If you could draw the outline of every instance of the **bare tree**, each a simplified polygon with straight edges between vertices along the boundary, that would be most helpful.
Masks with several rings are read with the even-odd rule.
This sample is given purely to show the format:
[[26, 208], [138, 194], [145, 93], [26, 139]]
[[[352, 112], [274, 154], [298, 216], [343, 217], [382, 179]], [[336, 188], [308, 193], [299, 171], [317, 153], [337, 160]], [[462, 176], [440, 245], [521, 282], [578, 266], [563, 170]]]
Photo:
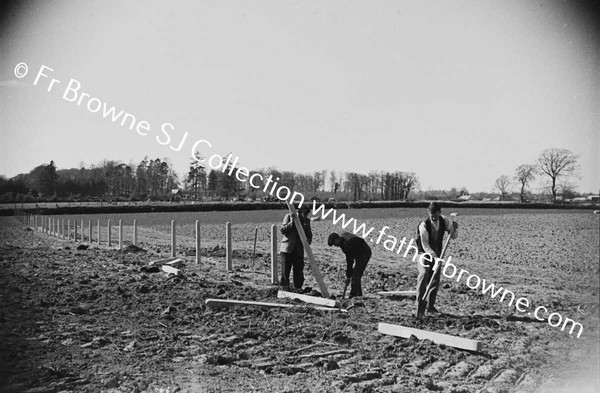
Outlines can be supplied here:
[[495, 187], [501, 194], [500, 200], [504, 200], [509, 191], [509, 189], [511, 185], [511, 181], [509, 177], [505, 175], [501, 175], [500, 177], [496, 179], [495, 183]]
[[567, 178], [570, 176], [576, 175], [578, 168], [577, 162], [578, 160], [578, 156], [569, 150], [565, 149], [552, 148], [544, 150], [540, 155], [538, 159], [538, 166], [540, 170], [551, 178], [551, 190], [553, 201], [556, 202], [556, 196], [557, 180], [560, 178]]
[[528, 184], [533, 181], [536, 175], [536, 169], [535, 165], [528, 164], [524, 164], [517, 167], [515, 176], [515, 180], [520, 183], [520, 203], [524, 202], [525, 198], [525, 190]]

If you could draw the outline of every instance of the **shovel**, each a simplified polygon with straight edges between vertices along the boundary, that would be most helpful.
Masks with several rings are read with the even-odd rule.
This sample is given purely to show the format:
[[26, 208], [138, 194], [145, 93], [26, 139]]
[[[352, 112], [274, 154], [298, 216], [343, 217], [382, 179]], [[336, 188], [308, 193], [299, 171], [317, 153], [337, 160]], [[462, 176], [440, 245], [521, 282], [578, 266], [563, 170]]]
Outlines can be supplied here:
[[347, 290], [347, 288], [350, 282], [350, 279], [347, 279], [345, 282], [344, 290], [343, 291], [342, 296], [339, 303], [339, 308], [340, 312], [342, 308], [342, 303], [345, 297], [345, 294]]

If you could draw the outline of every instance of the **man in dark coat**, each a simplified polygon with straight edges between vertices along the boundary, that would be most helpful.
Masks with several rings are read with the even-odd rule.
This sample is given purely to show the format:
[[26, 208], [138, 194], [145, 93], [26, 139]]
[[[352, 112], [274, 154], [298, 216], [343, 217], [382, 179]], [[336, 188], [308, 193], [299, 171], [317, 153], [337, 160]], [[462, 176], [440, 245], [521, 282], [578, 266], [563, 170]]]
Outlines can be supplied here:
[[349, 297], [351, 298], [363, 295], [362, 291], [361, 280], [363, 274], [371, 255], [371, 249], [364, 239], [347, 232], [339, 234], [335, 233], [331, 233], [328, 238], [328, 246], [339, 246], [346, 255], [347, 268], [346, 269], [346, 285], [351, 282], [351, 288]]
[[[284, 218], [281, 229], [283, 235], [280, 248], [280, 252], [282, 264], [282, 276], [280, 282], [281, 287], [290, 287], [290, 274], [293, 268], [293, 284], [295, 292], [301, 292], [304, 281], [304, 248], [291, 213], [288, 213]], [[307, 217], [310, 209], [308, 205], [303, 205], [299, 207], [298, 217], [303, 228], [309, 244], [312, 244], [312, 239], [311, 220]]]
[[[442, 270], [442, 266], [437, 266], [435, 274], [433, 270], [435, 265], [435, 258], [439, 258], [443, 247], [443, 238], [446, 231], [454, 240], [457, 236], [458, 225], [455, 221], [452, 225], [445, 216], [441, 215], [441, 206], [436, 202], [431, 202], [428, 208], [428, 218], [420, 223], [417, 230], [417, 247], [419, 251], [419, 255], [417, 261], [418, 277], [417, 282], [417, 319], [422, 319], [426, 308], [429, 313], [437, 313], [438, 311], [434, 306], [440, 282], [440, 275]], [[430, 281], [431, 283], [430, 289], [425, 300], [423, 299]], [[421, 258], [425, 254], [429, 254], [432, 258]]]

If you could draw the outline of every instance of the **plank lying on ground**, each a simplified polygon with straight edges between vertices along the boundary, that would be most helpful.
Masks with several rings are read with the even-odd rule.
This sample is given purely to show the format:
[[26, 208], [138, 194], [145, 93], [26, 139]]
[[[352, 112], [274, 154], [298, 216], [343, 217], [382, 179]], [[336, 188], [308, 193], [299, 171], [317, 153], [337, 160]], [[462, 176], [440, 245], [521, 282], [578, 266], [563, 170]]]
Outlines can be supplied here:
[[148, 267], [159, 266], [161, 266], [170, 262], [178, 260], [180, 258], [173, 257], [169, 257], [171, 258], [163, 258], [151, 261], [150, 263], [149, 261]]
[[437, 344], [442, 344], [453, 347], [473, 351], [480, 351], [482, 346], [481, 342], [464, 338], [438, 333], [422, 330], [396, 325], [385, 323], [378, 323], [378, 331], [381, 333], [400, 337], [404, 338], [408, 338], [412, 335], [422, 340], [427, 339], [432, 341]]
[[[304, 306], [300, 306], [289, 304], [285, 304], [273, 303], [250, 301], [233, 300], [225, 299], [206, 299], [205, 303], [207, 307], [212, 308], [226, 307], [245, 306], [253, 306], [273, 308], [301, 308]], [[330, 311], [338, 311], [338, 308], [320, 307], [313, 307], [317, 310]], [[348, 311], [342, 308], [341, 312], [346, 312]]]
[[380, 295], [387, 296], [415, 296], [417, 295], [417, 291], [413, 290], [407, 290], [405, 291], [388, 291], [376, 292]]
[[325, 352], [317, 353], [313, 353], [296, 356], [296, 358], [300, 359], [309, 358], [314, 358], [331, 356], [343, 354], [354, 354], [358, 351], [357, 350], [351, 349], [339, 349], [341, 350], [336, 350]]
[[277, 298], [282, 298], [297, 299], [304, 302], [314, 304], [331, 307], [336, 307], [337, 302], [335, 300], [301, 294], [279, 290]]
[[165, 265], [168, 266], [175, 268], [178, 268], [182, 266], [183, 264], [183, 260], [179, 258], [176, 259], [166, 263]]
[[161, 270], [167, 273], [177, 275], [179, 274], [180, 270], [172, 267], [171, 266], [163, 265], [161, 268]]

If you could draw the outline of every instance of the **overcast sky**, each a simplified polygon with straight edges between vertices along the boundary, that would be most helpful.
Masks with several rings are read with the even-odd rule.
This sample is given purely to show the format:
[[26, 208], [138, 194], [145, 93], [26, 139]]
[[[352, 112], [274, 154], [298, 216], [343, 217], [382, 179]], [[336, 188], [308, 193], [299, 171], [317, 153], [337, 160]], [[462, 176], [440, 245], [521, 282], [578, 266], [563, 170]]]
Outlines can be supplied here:
[[[580, 156], [581, 174], [578, 191], [599, 192], [600, 176], [600, 23], [592, 17], [598, 2], [530, 1], [304, 1], [216, 1], [130, 2], [31, 1], [3, 8], [0, 32], [0, 174], [10, 177], [53, 159], [59, 168], [86, 166], [108, 158], [137, 164], [143, 157], [168, 157], [181, 174], [187, 168], [193, 143], [201, 138], [213, 144], [201, 146], [202, 155], [233, 153], [248, 168], [276, 167], [299, 172], [334, 169], [339, 172], [381, 170], [415, 171], [424, 190], [466, 186], [471, 191], [491, 191], [498, 175], [512, 175], [519, 164], [534, 163], [541, 150], [554, 147], [570, 149]], [[62, 98], [70, 79], [78, 80], [81, 92], [148, 122], [150, 129], [145, 136], [88, 110], [86, 96], [79, 105]], [[159, 144], [166, 138], [160, 130], [163, 123], [172, 123], [170, 145]], [[28, 73], [21, 79], [15, 77], [16, 64], [27, 63]], [[33, 84], [42, 64], [51, 68], [38, 82]], [[188, 136], [179, 152], [168, 146], [178, 147], [186, 131]], [[48, 92], [52, 77], [60, 81]]]

